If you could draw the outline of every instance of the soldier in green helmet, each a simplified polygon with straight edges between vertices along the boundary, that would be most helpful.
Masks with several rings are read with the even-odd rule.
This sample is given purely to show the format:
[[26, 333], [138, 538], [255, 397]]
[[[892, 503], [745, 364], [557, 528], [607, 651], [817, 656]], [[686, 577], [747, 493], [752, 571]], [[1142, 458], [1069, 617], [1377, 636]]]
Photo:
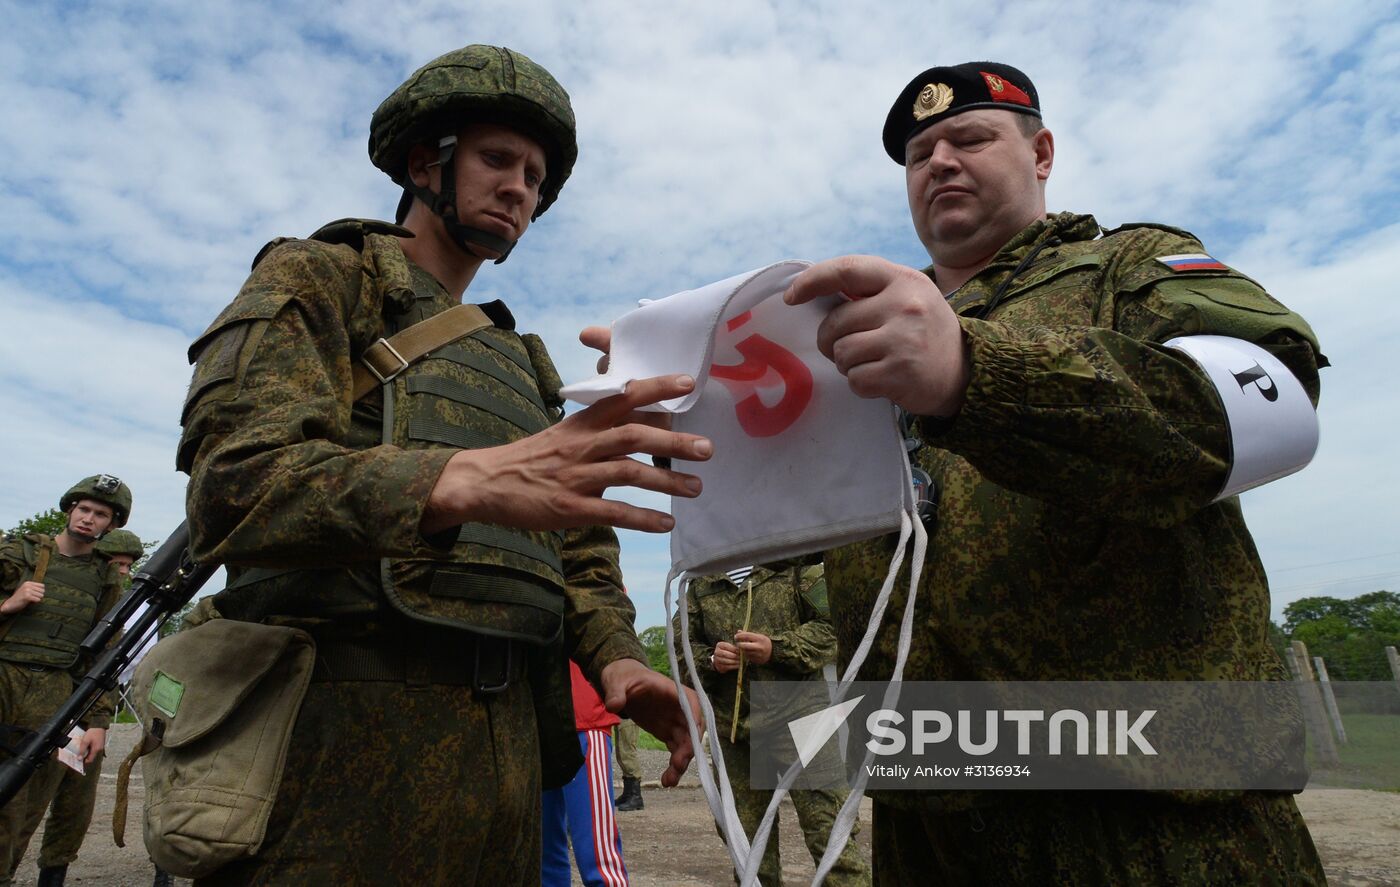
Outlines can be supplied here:
[[[67, 528], [55, 537], [32, 533], [9, 539], [0, 546], [0, 682], [0, 723], [8, 727], [6, 741], [13, 747], [24, 730], [39, 728], [65, 701], [88, 664], [80, 657], [80, 644], [99, 618], [115, 603], [122, 589], [116, 572], [95, 549], [104, 533], [126, 524], [133, 503], [130, 489], [116, 476], [101, 474], [82, 479], [60, 498], [59, 507], [67, 516]], [[36, 773], [0, 812], [0, 885], [9, 883], [67, 767], [51, 762]], [[100, 760], [112, 714], [111, 701], [105, 698], [85, 716], [78, 750], [87, 765]]]
[[125, 529], [115, 529], [106, 534], [95, 546], [95, 550], [106, 557], [110, 563], [122, 577], [127, 577], [136, 561], [140, 559], [144, 553], [144, 545], [137, 535]]
[[642, 380], [618, 397], [563, 419], [557, 374], [539, 337], [519, 334], [504, 303], [463, 306], [463, 294], [485, 261], [504, 262], [528, 227], [557, 199], [578, 154], [568, 94], [543, 67], [509, 48], [474, 45], [448, 53], [419, 69], [384, 101], [371, 119], [370, 159], [404, 189], [396, 224], [343, 219], [302, 240], [278, 239], [262, 250], [242, 291], [190, 349], [196, 367], [183, 413], [178, 465], [190, 474], [188, 513], [195, 558], [228, 566], [230, 584], [213, 602], [219, 617], [304, 628], [316, 641], [316, 669], [297, 719], [266, 837], [253, 857], [223, 866], [201, 884], [530, 884], [540, 877], [540, 788], [568, 783], [580, 764], [565, 661], [573, 658], [607, 701], [669, 744], [672, 754], [663, 782], [674, 784], [692, 756], [679, 699], [670, 681], [647, 668], [621, 581], [614, 525], [652, 532], [670, 529], [670, 515], [600, 498], [604, 488], [621, 484], [685, 497], [698, 494], [698, 479], [622, 456], [708, 458], [708, 440], [671, 432], [636, 410], [692, 388], [684, 376]]
[[[68, 865], [77, 858], [92, 818], [105, 755], [100, 751], [84, 768], [83, 774], [68, 768], [61, 768], [62, 775], [45, 819], [38, 861], [39, 871], [37, 887], [64, 887]], [[94, 545], [94, 551], [106, 559], [118, 582], [125, 585], [131, 567], [145, 552], [140, 538], [129, 530], [113, 528]], [[115, 711], [117, 701], [114, 695], [103, 702]]]

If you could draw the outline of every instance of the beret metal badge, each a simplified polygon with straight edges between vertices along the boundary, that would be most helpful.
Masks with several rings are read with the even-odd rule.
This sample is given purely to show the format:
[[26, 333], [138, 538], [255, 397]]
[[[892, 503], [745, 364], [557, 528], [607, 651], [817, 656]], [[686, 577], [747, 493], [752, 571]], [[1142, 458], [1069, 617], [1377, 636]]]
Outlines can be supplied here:
[[945, 84], [939, 83], [925, 85], [914, 102], [913, 113], [915, 121], [921, 121], [931, 116], [944, 112], [951, 106], [954, 97], [952, 88]]

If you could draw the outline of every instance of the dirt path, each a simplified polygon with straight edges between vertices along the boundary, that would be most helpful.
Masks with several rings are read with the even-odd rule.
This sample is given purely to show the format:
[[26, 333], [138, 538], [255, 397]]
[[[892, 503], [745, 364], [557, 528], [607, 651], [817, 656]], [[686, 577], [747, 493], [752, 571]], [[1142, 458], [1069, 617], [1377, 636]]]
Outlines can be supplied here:
[[[644, 792], [646, 810], [618, 815], [627, 864], [636, 887], [719, 887], [731, 883], [728, 859], [692, 770], [680, 789], [647, 788]], [[1400, 885], [1400, 793], [1329, 789], [1304, 792], [1298, 800], [1334, 886]], [[126, 847], [118, 848], [112, 843], [111, 826], [117, 767], [136, 737], [132, 725], [119, 725], [112, 733], [110, 758], [104, 770], [96, 811], [82, 854], [69, 870], [67, 884], [121, 887], [151, 884], [151, 870], [140, 835], [141, 810], [144, 794], [139, 779], [133, 778]], [[793, 808], [787, 803], [783, 809], [781, 851], [788, 884], [808, 884], [814, 869], [800, 838]], [[13, 883], [26, 887], [37, 881], [36, 859], [40, 836], [36, 835]], [[869, 850], [869, 802], [865, 802], [858, 842], [868, 857]], [[660, 752], [642, 752], [645, 772], [661, 772]]]

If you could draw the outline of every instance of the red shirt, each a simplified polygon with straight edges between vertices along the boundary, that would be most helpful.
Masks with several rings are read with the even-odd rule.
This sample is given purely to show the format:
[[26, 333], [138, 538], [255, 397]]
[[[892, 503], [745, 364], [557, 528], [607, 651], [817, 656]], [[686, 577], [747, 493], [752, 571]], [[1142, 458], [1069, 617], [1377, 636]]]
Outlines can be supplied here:
[[592, 729], [609, 729], [620, 722], [620, 717], [607, 711], [600, 696], [584, 676], [576, 663], [570, 660], [571, 686], [576, 725], [576, 729], [580, 731]]

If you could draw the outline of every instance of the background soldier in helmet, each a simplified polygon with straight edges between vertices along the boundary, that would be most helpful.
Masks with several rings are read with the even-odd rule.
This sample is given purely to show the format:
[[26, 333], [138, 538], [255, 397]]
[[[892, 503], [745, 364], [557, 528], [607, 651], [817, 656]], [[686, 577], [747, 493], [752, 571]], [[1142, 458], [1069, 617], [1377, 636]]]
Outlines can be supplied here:
[[[127, 486], [111, 474], [85, 478], [63, 495], [58, 506], [67, 514], [67, 528], [55, 537], [33, 533], [6, 540], [0, 551], [0, 683], [0, 723], [20, 731], [39, 728], [70, 695], [85, 664], [79, 662], [79, 646], [98, 618], [115, 603], [122, 587], [106, 559], [94, 553], [94, 546], [108, 529], [126, 524], [133, 500]], [[0, 813], [0, 883], [8, 884], [66, 768], [52, 762], [39, 770]], [[87, 764], [101, 756], [112, 714], [111, 701], [104, 698], [85, 716], [79, 748]], [[13, 746], [20, 735], [11, 729], [6, 741]]]
[[[39, 872], [38, 887], [62, 887], [65, 881], [67, 866], [76, 859], [91, 822], [105, 754], [100, 751], [85, 766], [82, 774], [69, 768], [58, 768], [62, 775], [52, 800], [42, 833], [42, 841], [38, 859]], [[124, 528], [108, 531], [94, 546], [95, 553], [106, 558], [118, 581], [124, 586], [133, 564], [142, 556], [144, 550], [140, 538]], [[105, 703], [116, 709], [114, 690], [113, 697]]]
[[[214, 600], [222, 617], [303, 627], [317, 642], [317, 667], [298, 717], [266, 838], [254, 857], [224, 866], [202, 883], [526, 884], [540, 877], [540, 789], [568, 782], [581, 762], [569, 700], [567, 658], [574, 658], [613, 711], [624, 710], [673, 749], [663, 782], [674, 785], [692, 755], [674, 684], [647, 668], [621, 585], [614, 526], [665, 532], [670, 515], [600, 498], [607, 486], [623, 485], [694, 497], [699, 479], [626, 458], [629, 453], [707, 459], [710, 442], [652, 424], [636, 408], [690, 390], [694, 380], [678, 377], [642, 380], [618, 397], [560, 420], [559, 379], [538, 337], [520, 335], [503, 303], [481, 306], [487, 324], [441, 336], [433, 321], [450, 316], [484, 261], [503, 261], [527, 228], [557, 197], [577, 157], [574, 120], [566, 92], [542, 67], [508, 48], [469, 46], [426, 64], [382, 103], [371, 121], [370, 158], [405, 189], [396, 224], [344, 219], [303, 240], [276, 240], [260, 254], [244, 289], [190, 350], [197, 363], [182, 420], [179, 466], [190, 473], [188, 512], [195, 558], [229, 565], [230, 586]], [[411, 328], [432, 343], [415, 351], [398, 333]]]

